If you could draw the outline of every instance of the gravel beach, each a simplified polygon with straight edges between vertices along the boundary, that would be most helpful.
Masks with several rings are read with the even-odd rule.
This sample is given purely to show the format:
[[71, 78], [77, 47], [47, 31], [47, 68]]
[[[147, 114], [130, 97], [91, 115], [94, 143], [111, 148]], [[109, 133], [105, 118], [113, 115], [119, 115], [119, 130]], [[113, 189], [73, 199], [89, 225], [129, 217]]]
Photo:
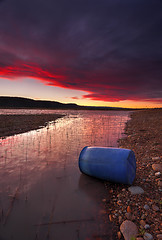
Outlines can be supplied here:
[[[162, 201], [161, 197], [162, 189], [162, 180], [161, 176], [162, 170], [161, 157], [162, 159], [161, 144], [162, 111], [162, 109], [155, 109], [151, 110], [144, 110], [136, 111], [131, 114], [131, 120], [127, 122], [125, 130], [126, 136], [125, 138], [119, 140], [119, 147], [124, 148], [132, 149], [136, 156], [136, 161], [137, 165], [135, 181], [131, 187], [121, 184], [105, 183], [106, 188], [111, 194], [111, 199], [104, 199], [110, 221], [114, 222], [116, 227], [114, 231], [116, 231], [116, 239], [135, 239], [139, 240], [146, 239], [162, 239], [161, 208]], [[131, 238], [127, 236], [123, 237], [123, 227], [125, 227], [124, 232], [131, 232], [135, 226], [137, 232]]]
[[38, 129], [42, 127], [47, 125], [49, 121], [55, 121], [57, 118], [62, 117], [63, 117], [63, 115], [51, 114], [41, 114], [33, 115], [35, 114], [32, 114], [28, 115], [0, 115], [0, 137], [5, 137], [17, 134], [26, 132], [32, 130]]

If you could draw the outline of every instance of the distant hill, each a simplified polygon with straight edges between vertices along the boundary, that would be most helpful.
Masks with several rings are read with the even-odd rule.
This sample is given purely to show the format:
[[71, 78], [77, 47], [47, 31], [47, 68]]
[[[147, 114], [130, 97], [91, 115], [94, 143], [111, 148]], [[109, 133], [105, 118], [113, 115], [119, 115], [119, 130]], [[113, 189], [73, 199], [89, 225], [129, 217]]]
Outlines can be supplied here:
[[51, 101], [35, 100], [26, 98], [18, 97], [11, 97], [1, 96], [0, 99], [0, 108], [7, 108], [20, 109], [24, 108], [29, 109], [74, 109], [79, 110], [83, 109], [88, 110], [131, 110], [133, 109], [123, 108], [107, 107], [103, 107], [85, 106], [80, 106], [76, 104], [70, 103], [66, 104], [55, 101]]

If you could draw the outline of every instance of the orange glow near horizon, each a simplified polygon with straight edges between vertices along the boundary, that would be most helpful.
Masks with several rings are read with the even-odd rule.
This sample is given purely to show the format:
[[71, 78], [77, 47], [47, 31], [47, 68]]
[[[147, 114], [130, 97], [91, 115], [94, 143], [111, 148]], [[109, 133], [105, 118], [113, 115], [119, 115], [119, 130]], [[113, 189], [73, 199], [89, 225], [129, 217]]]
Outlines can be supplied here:
[[20, 97], [31, 98], [37, 100], [43, 100], [56, 101], [64, 103], [75, 103], [79, 105], [90, 106], [101, 106], [112, 107], [135, 108], [162, 108], [162, 103], [147, 101], [140, 101], [128, 100], [112, 102], [106, 101], [93, 100], [83, 97], [83, 95], [89, 94], [85, 91], [76, 90], [67, 88], [45, 85], [43, 82], [38, 79], [32, 78], [23, 78], [12, 79], [2, 78], [0, 76], [0, 86], [1, 84], [0, 92], [0, 96], [9, 96]]
[[[89, 100], [89, 101], [84, 99], [83, 101], [82, 99], [80, 100], [72, 101], [75, 103], [79, 105], [90, 106], [111, 107], [115, 107], [132, 108], [162, 108], [162, 104], [159, 103], [159, 104], [153, 102], [135, 101], [128, 100], [115, 102], [111, 102], [97, 101]], [[65, 101], [62, 103], [69, 103], [70, 101], [69, 102]]]

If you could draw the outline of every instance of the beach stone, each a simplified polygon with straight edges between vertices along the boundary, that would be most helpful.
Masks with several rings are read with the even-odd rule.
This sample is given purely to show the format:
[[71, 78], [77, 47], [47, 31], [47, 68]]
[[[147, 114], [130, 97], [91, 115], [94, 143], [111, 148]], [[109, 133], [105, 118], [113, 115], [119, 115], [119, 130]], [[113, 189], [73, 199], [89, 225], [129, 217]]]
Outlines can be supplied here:
[[158, 182], [158, 186], [161, 187], [162, 187], [162, 181], [160, 179]]
[[120, 228], [120, 232], [121, 231], [123, 235], [125, 240], [130, 240], [132, 236], [133, 237], [136, 237], [138, 233], [138, 230], [136, 225], [132, 221], [126, 220], [121, 224]]
[[131, 213], [127, 212], [128, 213], [125, 213], [126, 218], [129, 220], [131, 220], [132, 216]]
[[155, 205], [152, 205], [152, 209], [155, 211], [159, 211], [159, 207]]
[[149, 223], [148, 225], [147, 223], [144, 227], [145, 229], [149, 229], [150, 227]]
[[149, 210], [150, 208], [147, 204], [143, 206], [145, 207], [144, 208], [145, 210]]
[[142, 214], [141, 219], [146, 219], [146, 215], [144, 214]]
[[158, 240], [162, 240], [162, 234], [158, 234], [157, 237]]
[[153, 164], [152, 167], [153, 170], [155, 171], [162, 172], [162, 164]]
[[143, 220], [140, 221], [141, 226], [143, 226], [143, 228], [146, 224], [147, 223]]
[[121, 232], [120, 231], [116, 234], [118, 235], [118, 239], [121, 239]]
[[160, 160], [160, 157], [152, 157], [152, 160]]
[[129, 205], [127, 208], [127, 212], [130, 213], [131, 213], [131, 209]]
[[144, 235], [144, 240], [153, 240], [153, 236], [149, 233], [145, 232]]
[[113, 220], [112, 219], [112, 215], [109, 215], [109, 219], [111, 223]]
[[160, 172], [156, 172], [155, 175], [156, 177], [160, 177], [161, 173]]
[[144, 191], [141, 187], [137, 186], [132, 186], [127, 189], [131, 192], [132, 195], [140, 194], [143, 194], [144, 192]]
[[119, 225], [122, 221], [122, 216], [119, 216]]

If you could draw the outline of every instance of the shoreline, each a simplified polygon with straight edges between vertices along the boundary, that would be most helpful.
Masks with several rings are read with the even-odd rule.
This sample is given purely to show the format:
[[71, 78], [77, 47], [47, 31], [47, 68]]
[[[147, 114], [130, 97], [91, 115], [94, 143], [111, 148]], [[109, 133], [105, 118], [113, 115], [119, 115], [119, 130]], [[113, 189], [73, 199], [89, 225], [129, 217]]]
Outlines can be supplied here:
[[[132, 240], [137, 239], [137, 240], [150, 239], [162, 239], [162, 225], [160, 225], [162, 201], [161, 200], [162, 185], [161, 172], [161, 161], [162, 155], [160, 147], [161, 139], [162, 113], [162, 109], [154, 110], [143, 110], [134, 112], [131, 114], [131, 118], [126, 124], [125, 131], [126, 137], [119, 139], [119, 147], [131, 149], [134, 151], [136, 158], [136, 177], [132, 186], [138, 186], [145, 192], [138, 194], [132, 194], [128, 189], [130, 186], [122, 184], [117, 184], [105, 182], [106, 191], [109, 191], [110, 199], [107, 199], [105, 204], [109, 219], [109, 220], [115, 224], [115, 229], [112, 231], [116, 231], [116, 239], [124, 239], [121, 229], [121, 225], [124, 221], [128, 220], [137, 226], [137, 232]], [[131, 226], [127, 227], [131, 229]]]
[[[144, 234], [149, 233], [155, 239], [161, 240], [162, 238], [156, 236], [162, 236], [162, 230], [160, 226], [161, 208], [161, 201], [160, 196], [162, 189], [162, 185], [161, 175], [157, 174], [160, 170], [154, 170], [152, 167], [153, 164], [160, 164], [161, 158], [162, 159], [160, 146], [161, 140], [160, 128], [162, 125], [162, 109], [155, 110], [141, 110], [131, 113], [131, 119], [126, 123], [125, 132], [126, 136], [122, 139], [119, 139], [119, 147], [132, 149], [135, 153], [137, 164], [136, 178], [132, 186], [139, 186], [144, 190], [144, 194], [131, 195], [128, 185], [109, 183], [111, 182], [105, 182], [106, 191], [108, 191], [109, 198], [103, 200], [109, 220], [112, 222], [112, 226], [113, 236], [117, 236], [112, 240], [120, 239], [124, 239], [120, 230], [121, 224], [126, 220], [134, 222], [138, 229], [138, 237], [130, 240], [143, 240]], [[16, 134], [21, 133], [40, 128], [44, 126], [48, 125], [48, 121], [55, 121], [58, 117], [62, 117], [65, 115], [49, 114], [43, 114], [35, 115], [29, 114], [27, 115], [0, 115], [0, 137], [3, 138]], [[22, 121], [24, 126], [22, 129]]]
[[39, 114], [15, 115], [11, 115], [7, 114], [9, 115], [0, 115], [0, 138], [4, 138], [9, 136], [13, 136], [13, 135], [27, 132], [33, 130], [39, 129], [48, 125], [49, 122], [54, 121], [59, 118], [64, 116], [65, 115], [53, 114]]

